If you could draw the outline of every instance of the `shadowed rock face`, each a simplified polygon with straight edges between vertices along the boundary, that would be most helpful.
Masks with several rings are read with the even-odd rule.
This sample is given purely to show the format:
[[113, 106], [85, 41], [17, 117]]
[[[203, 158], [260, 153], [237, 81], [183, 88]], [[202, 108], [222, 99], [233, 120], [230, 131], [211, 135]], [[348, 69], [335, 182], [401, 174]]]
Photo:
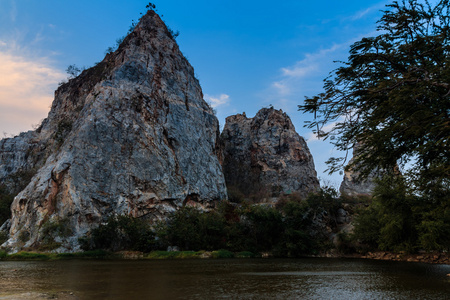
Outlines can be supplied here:
[[41, 229], [45, 222], [62, 220], [70, 227], [71, 235], [56, 241], [62, 243], [64, 251], [75, 251], [79, 247], [77, 239], [112, 215], [121, 214], [157, 219], [187, 203], [205, 208], [213, 205], [216, 200], [227, 199], [225, 181], [217, 155], [218, 121], [205, 101], [198, 81], [190, 64], [184, 57], [162, 21], [156, 13], [149, 11], [141, 20], [132, 33], [127, 36], [116, 52], [107, 55], [103, 61], [61, 86], [56, 92], [50, 113], [39, 129], [0, 142], [0, 181], [10, 186], [14, 186], [14, 175], [25, 171], [33, 175], [28, 185], [15, 198], [12, 207], [10, 238], [6, 244], [15, 248], [37, 246], [42, 239]]
[[276, 110], [272, 108], [262, 108], [254, 118], [248, 118], [243, 114], [238, 114], [227, 118], [221, 137], [224, 149], [223, 168], [228, 188], [236, 190], [246, 196], [277, 197], [283, 194], [295, 192], [305, 196], [319, 187], [319, 183], [315, 169], [313, 159], [303, 138], [297, 134], [289, 117], [280, 110]]

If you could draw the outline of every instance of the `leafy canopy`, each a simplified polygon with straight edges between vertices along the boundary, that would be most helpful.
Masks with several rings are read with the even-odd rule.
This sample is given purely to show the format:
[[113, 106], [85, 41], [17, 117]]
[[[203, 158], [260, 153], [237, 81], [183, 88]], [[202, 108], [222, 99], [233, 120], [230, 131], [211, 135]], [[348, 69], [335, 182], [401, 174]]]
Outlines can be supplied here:
[[[299, 105], [299, 111], [314, 113], [315, 119], [306, 126], [313, 128], [320, 137], [329, 138], [339, 150], [349, 150], [353, 144], [359, 142], [365, 145], [350, 167], [358, 167], [364, 176], [376, 168], [393, 169], [397, 163], [401, 166], [410, 163], [420, 185], [438, 184], [449, 187], [450, 155], [449, 151], [450, 121], [450, 26], [450, 7], [449, 0], [443, 0], [432, 6], [427, 0], [423, 4], [416, 0], [404, 0], [390, 3], [378, 23], [378, 36], [362, 39], [351, 46], [347, 62], [332, 72], [324, 82], [324, 92], [316, 96], [306, 99], [303, 105]], [[342, 168], [344, 158], [332, 158], [328, 161], [330, 173]], [[323, 125], [335, 122], [331, 131], [323, 132]]]

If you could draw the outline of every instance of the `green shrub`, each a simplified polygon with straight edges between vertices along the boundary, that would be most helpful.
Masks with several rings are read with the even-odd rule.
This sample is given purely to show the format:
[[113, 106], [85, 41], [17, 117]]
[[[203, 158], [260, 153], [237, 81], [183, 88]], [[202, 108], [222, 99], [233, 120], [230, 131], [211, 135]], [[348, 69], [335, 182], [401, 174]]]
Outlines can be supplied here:
[[98, 249], [96, 250], [91, 250], [83, 252], [76, 253], [77, 257], [84, 258], [102, 259], [109, 258], [115, 256], [110, 252], [104, 250]]
[[70, 120], [69, 120], [64, 119], [58, 122], [57, 128], [53, 136], [53, 137], [56, 142], [58, 147], [60, 147], [64, 142], [66, 138], [66, 137], [70, 132], [72, 130], [73, 122]]
[[60, 247], [61, 243], [55, 241], [56, 237], [66, 238], [73, 234], [68, 218], [63, 218], [65, 219], [48, 220], [42, 224], [40, 232], [42, 237], [41, 243], [38, 250], [44, 251], [48, 251], [56, 249]]
[[17, 252], [19, 253], [15, 253], [8, 256], [8, 259], [15, 260], [47, 260], [51, 258], [51, 255], [49, 254], [40, 253], [30, 252]]
[[4, 231], [0, 231], [0, 245], [7, 241], [8, 237], [8, 233]]
[[242, 251], [237, 253], [236, 252], [235, 257], [240, 258], [253, 258], [257, 256], [257, 255], [249, 251]]
[[57, 253], [56, 256], [57, 259], [70, 259], [77, 258], [79, 257], [79, 253]]
[[380, 229], [379, 246], [381, 250], [405, 251], [412, 252], [417, 244], [417, 232], [415, 227], [416, 217], [412, 209], [415, 205], [416, 197], [408, 192], [408, 188], [404, 179], [398, 176], [386, 176], [378, 181], [373, 193], [374, 197], [374, 201], [373, 206], [377, 211], [381, 227]]
[[83, 250], [100, 250], [98, 249], [114, 251], [129, 250], [135, 251], [148, 252], [154, 249], [155, 241], [155, 235], [147, 222], [143, 220], [127, 216], [118, 216], [116, 217], [110, 217], [105, 225], [103, 224], [91, 231], [90, 236], [81, 238], [79, 240]]
[[333, 227], [337, 225], [337, 215], [338, 209], [342, 207], [342, 203], [340, 199], [336, 190], [331, 187], [325, 186], [318, 191], [309, 195], [306, 200], [309, 206], [315, 214], [319, 214], [324, 211], [328, 217], [325, 219], [328, 225]]
[[223, 238], [225, 235], [224, 231], [225, 227], [225, 219], [218, 213], [213, 211], [209, 212], [202, 212], [195, 208], [191, 207], [183, 207], [171, 215], [168, 220], [165, 237], [170, 245], [177, 246], [182, 250], [192, 250], [196, 251], [201, 250], [212, 250], [220, 248], [225, 244]]
[[369, 249], [378, 249], [378, 242], [380, 238], [380, 232], [381, 226], [378, 214], [378, 210], [374, 204], [368, 207], [360, 209], [354, 219], [354, 231], [353, 238], [361, 243]]
[[228, 186], [230, 187], [227, 187], [228, 200], [233, 203], [243, 203], [245, 199], [245, 195], [236, 187], [232, 186]]
[[216, 211], [203, 212], [191, 207], [184, 207], [172, 214], [166, 224], [156, 224], [156, 231], [159, 249], [164, 249], [168, 246], [177, 246], [182, 250], [191, 250], [195, 251], [204, 250], [211, 251], [219, 249], [235, 252], [251, 251], [252, 253], [267, 252], [275, 252], [281, 256], [298, 256], [317, 251], [320, 243], [315, 242], [316, 237], [311, 234], [312, 217], [311, 210], [305, 201], [286, 201], [279, 209], [266, 205], [250, 205], [246, 202], [240, 206], [229, 203], [221, 203]]
[[151, 251], [146, 257], [146, 258], [151, 259], [182, 259], [197, 258], [201, 257], [199, 252], [189, 251]]
[[369, 207], [360, 211], [355, 220], [354, 238], [370, 249], [413, 252], [419, 249], [430, 250], [450, 250], [450, 200], [448, 196], [435, 198], [428, 195], [412, 192], [405, 179], [399, 176], [386, 176], [378, 181], [373, 194], [373, 200]]
[[[296, 257], [308, 254], [316, 253], [324, 248], [327, 238], [320, 228], [314, 228], [313, 223], [313, 219], [318, 211], [323, 210], [323, 208], [316, 207], [316, 209], [312, 209], [307, 201], [302, 198], [299, 194], [294, 193], [283, 197], [277, 202], [277, 207], [281, 212], [283, 216], [283, 231], [280, 232], [281, 238], [279, 244], [273, 249], [273, 253], [275, 256], [292, 257]], [[311, 194], [308, 198], [311, 199]]]
[[282, 233], [284, 228], [282, 219], [282, 215], [279, 211], [272, 207], [259, 205], [253, 205], [255, 206], [250, 206], [243, 211], [244, 223], [245, 228], [246, 238], [250, 243], [248, 250], [255, 252], [269, 251], [273, 249], [273, 247], [279, 243], [281, 237], [280, 233]]
[[30, 237], [30, 233], [28, 231], [24, 230], [23, 230], [19, 233], [18, 238], [18, 240], [22, 243], [27, 243], [25, 242], [29, 241]]
[[10, 193], [9, 192], [6, 186], [2, 184], [0, 184], [0, 226], [7, 220], [11, 217], [11, 205], [13, 201], [14, 197], [14, 195]]
[[213, 251], [211, 254], [213, 258], [232, 258], [234, 257], [234, 253], [230, 251], [223, 249], [219, 249], [221, 250]]
[[336, 247], [339, 252], [345, 254], [349, 254], [354, 253], [356, 252], [356, 248], [353, 237], [349, 234], [344, 232], [340, 232], [337, 236], [337, 243]]

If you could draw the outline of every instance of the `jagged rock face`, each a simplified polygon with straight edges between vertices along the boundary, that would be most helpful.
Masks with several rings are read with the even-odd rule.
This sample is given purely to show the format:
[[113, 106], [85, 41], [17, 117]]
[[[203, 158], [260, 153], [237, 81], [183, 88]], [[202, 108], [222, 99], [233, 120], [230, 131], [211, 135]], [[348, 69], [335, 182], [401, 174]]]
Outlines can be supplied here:
[[[344, 172], [344, 177], [342, 182], [340, 186], [340, 193], [345, 196], [352, 197], [371, 196], [374, 188], [375, 188], [375, 181], [373, 181], [381, 175], [376, 171], [372, 172], [366, 179], [359, 178], [360, 173], [356, 170], [352, 169], [346, 169]], [[359, 148], [364, 146], [360, 143], [356, 143], [353, 148], [353, 158], [349, 161], [349, 165], [351, 165], [358, 154]]]
[[233, 192], [237, 191], [246, 196], [269, 197], [274, 197], [295, 192], [304, 196], [320, 187], [314, 165], [313, 158], [303, 138], [297, 134], [289, 117], [280, 110], [276, 110], [272, 108], [262, 108], [254, 118], [247, 118], [245, 114], [238, 114], [227, 118], [221, 137], [223, 143], [224, 153], [223, 169], [228, 189]]
[[35, 173], [37, 168], [42, 165], [46, 158], [45, 145], [40, 141], [38, 133], [33, 131], [27, 131], [29, 132], [22, 133], [14, 138], [9, 138], [0, 140], [0, 184], [4, 184], [12, 194], [17, 194], [25, 187]]
[[[25, 247], [38, 245], [43, 235], [40, 230], [45, 222], [63, 220], [71, 230], [71, 236], [58, 240], [65, 247], [64, 251], [78, 250], [78, 238], [112, 215], [121, 214], [154, 219], [162, 217], [187, 203], [209, 208], [216, 200], [227, 199], [225, 181], [217, 155], [218, 121], [205, 101], [198, 81], [195, 77], [193, 69], [184, 57], [162, 21], [156, 13], [149, 11], [141, 20], [132, 33], [126, 37], [116, 52], [107, 55], [103, 61], [61, 86], [55, 93], [55, 99], [48, 117], [37, 131], [3, 142], [1, 146], [0, 176], [6, 179], [22, 168], [39, 167], [26, 188], [17, 195], [13, 203], [10, 236], [6, 246]], [[28, 156], [31, 162], [27, 161], [27, 154], [37, 149], [46, 149], [45, 162], [39, 165], [42, 155]], [[39, 147], [32, 145], [34, 140]]]

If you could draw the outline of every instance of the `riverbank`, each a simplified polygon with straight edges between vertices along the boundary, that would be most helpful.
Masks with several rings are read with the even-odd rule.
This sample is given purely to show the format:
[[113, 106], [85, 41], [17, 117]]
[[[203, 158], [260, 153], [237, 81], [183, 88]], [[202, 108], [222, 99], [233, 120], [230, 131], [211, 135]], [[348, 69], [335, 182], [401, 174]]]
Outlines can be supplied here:
[[200, 259], [211, 258], [247, 258], [268, 257], [268, 254], [257, 254], [247, 251], [235, 253], [227, 250], [207, 251], [153, 251], [149, 253], [145, 253], [137, 251], [130, 251], [110, 252], [102, 250], [96, 250], [92, 251], [69, 253], [30, 252], [24, 251], [10, 254], [4, 251], [0, 251], [0, 260], [14, 261], [39, 260], [37, 261], [55, 260], [80, 259], [118, 259], [116, 260], [125, 259], [131, 260], [142, 259], [192, 259], [196, 258]]
[[445, 264], [450, 265], [450, 255], [447, 251], [447, 253], [436, 252], [424, 253], [410, 254], [402, 253], [378, 252], [368, 252], [367, 254], [359, 256], [362, 258], [380, 260], [397, 261], [416, 262], [434, 264]]
[[[246, 251], [235, 253], [227, 250], [207, 251], [154, 251], [149, 253], [145, 253], [137, 251], [129, 251], [111, 252], [100, 250], [90, 251], [72, 253], [24, 252], [9, 254], [5, 252], [0, 252], [0, 260], [14, 260], [18, 261], [23, 260], [39, 260], [43, 261], [48, 260], [81, 259], [125, 259], [129, 260], [144, 259], [203, 259], [226, 258], [265, 258], [274, 257], [269, 253], [254, 253]], [[442, 252], [427, 252], [414, 254], [400, 253], [394, 253], [381, 251], [375, 252], [369, 252], [365, 254], [341, 254], [333, 251], [311, 257], [332, 258], [354, 258], [378, 260], [393, 261], [416, 262], [434, 264], [445, 264], [450, 265], [450, 254]]]
[[400, 253], [396, 253], [384, 251], [380, 251], [368, 252], [364, 254], [355, 253], [349, 254], [342, 254], [338, 252], [333, 251], [322, 254], [314, 257], [335, 258], [352, 258], [367, 259], [376, 260], [395, 261], [412, 262], [434, 264], [443, 264], [450, 265], [450, 254], [447, 252], [423, 252], [411, 254], [402, 252]]

